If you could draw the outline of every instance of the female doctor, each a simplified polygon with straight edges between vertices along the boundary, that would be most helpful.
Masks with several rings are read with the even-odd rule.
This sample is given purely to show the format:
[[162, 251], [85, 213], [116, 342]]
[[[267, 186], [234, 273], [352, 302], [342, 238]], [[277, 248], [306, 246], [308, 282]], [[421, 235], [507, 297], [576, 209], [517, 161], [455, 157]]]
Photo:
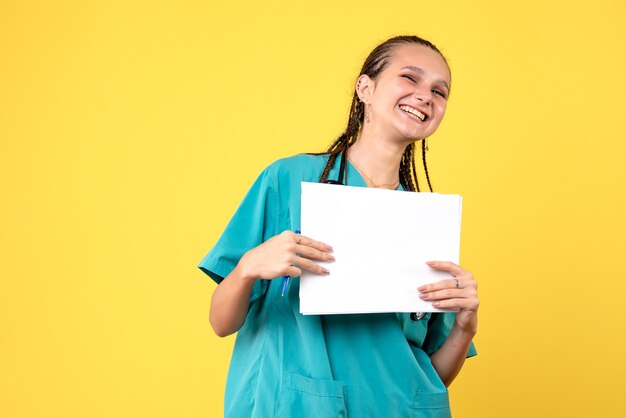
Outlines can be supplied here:
[[448, 272], [451, 278], [415, 289], [416, 296], [448, 312], [419, 315], [405, 313], [305, 316], [299, 313], [299, 280], [292, 280], [286, 294], [281, 296], [283, 276], [299, 277], [304, 269], [319, 276], [329, 274], [317, 261], [334, 261], [331, 244], [291, 232], [300, 228], [300, 181], [337, 182], [353, 186], [419, 191], [414, 160], [415, 143], [421, 145], [423, 165], [427, 176], [425, 139], [435, 132], [444, 116], [451, 86], [451, 73], [446, 61], [434, 44], [414, 36], [393, 37], [375, 48], [367, 58], [357, 80], [346, 131], [333, 143], [327, 153], [316, 155], [305, 154], [279, 160], [265, 169], [254, 183], [217, 243], [198, 266], [218, 284], [211, 301], [210, 322], [217, 335], [226, 336], [238, 331], [225, 391], [225, 417], [450, 417], [447, 388], [458, 374], [466, 358], [476, 354], [472, 340], [477, 331], [478, 287], [471, 273], [451, 262], [436, 260], [427, 263], [430, 268]]

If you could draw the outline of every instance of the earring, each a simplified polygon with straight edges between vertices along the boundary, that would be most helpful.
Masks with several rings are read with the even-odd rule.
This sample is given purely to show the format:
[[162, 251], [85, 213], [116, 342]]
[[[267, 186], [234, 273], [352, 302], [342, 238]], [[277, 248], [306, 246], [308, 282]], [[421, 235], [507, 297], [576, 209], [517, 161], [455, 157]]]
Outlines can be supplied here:
[[365, 106], [365, 122], [368, 123], [370, 122], [369, 113], [369, 108], [366, 103]]

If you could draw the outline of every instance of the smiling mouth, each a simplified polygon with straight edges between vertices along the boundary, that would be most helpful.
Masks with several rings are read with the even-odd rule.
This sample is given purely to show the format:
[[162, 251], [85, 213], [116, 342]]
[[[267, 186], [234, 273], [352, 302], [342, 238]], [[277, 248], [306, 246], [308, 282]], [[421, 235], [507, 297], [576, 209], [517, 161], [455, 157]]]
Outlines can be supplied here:
[[419, 111], [418, 110], [406, 105], [399, 105], [400, 109], [406, 113], [417, 118], [422, 121], [424, 121], [427, 119], [427, 115]]

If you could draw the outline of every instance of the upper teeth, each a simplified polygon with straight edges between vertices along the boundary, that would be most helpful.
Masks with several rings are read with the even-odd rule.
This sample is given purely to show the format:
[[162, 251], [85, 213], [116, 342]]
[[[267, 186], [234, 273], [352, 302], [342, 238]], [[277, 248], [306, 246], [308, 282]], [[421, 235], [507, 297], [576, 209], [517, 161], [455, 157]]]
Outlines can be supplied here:
[[421, 120], [424, 121], [426, 117], [426, 115], [411, 107], [405, 105], [401, 105], [400, 107], [401, 109], [402, 110], [413, 115], [417, 117]]

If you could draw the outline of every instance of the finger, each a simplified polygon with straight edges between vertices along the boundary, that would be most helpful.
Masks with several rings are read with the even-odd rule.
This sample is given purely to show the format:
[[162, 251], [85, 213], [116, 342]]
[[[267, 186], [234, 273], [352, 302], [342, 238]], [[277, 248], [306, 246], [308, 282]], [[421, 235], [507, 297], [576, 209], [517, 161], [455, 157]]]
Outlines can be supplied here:
[[332, 247], [329, 245], [313, 239], [303, 235], [296, 235], [296, 244], [314, 248], [320, 251], [329, 252], [327, 251], [332, 251]]
[[454, 299], [449, 299], [438, 301], [432, 303], [433, 307], [444, 310], [458, 312], [462, 309], [465, 304], [463, 299], [453, 298]]
[[436, 270], [442, 271], [446, 271], [450, 273], [454, 276], [462, 275], [461, 274], [466, 271], [456, 264], [448, 261], [429, 261], [425, 263], [430, 267]]
[[334, 261], [335, 257], [331, 254], [327, 252], [321, 251], [313, 247], [304, 245], [300, 245], [296, 244], [296, 253], [300, 255], [301, 257], [313, 260], [328, 261]]
[[296, 257], [293, 261], [293, 264], [295, 264], [302, 269], [318, 275], [328, 275], [329, 271], [321, 266], [308, 259], [300, 257]]
[[291, 266], [289, 267], [288, 267], [285, 273], [287, 273], [284, 275], [291, 277], [300, 277], [302, 274], [302, 270], [299, 268], [295, 266]]
[[433, 283], [425, 285], [419, 287], [418, 290], [423, 293], [436, 291], [446, 289], [461, 289], [465, 287], [465, 281], [459, 278], [454, 278], [452, 279], [448, 279]]
[[456, 311], [466, 310], [469, 311], [475, 311], [478, 307], [479, 304], [477, 299], [471, 298], [473, 299], [457, 298], [448, 299], [434, 302], [432, 304], [435, 308], [447, 310]]
[[447, 289], [443, 290], [426, 293], [420, 293], [419, 296], [422, 300], [435, 301], [457, 298], [470, 298], [476, 296], [475, 292], [470, 289]]

